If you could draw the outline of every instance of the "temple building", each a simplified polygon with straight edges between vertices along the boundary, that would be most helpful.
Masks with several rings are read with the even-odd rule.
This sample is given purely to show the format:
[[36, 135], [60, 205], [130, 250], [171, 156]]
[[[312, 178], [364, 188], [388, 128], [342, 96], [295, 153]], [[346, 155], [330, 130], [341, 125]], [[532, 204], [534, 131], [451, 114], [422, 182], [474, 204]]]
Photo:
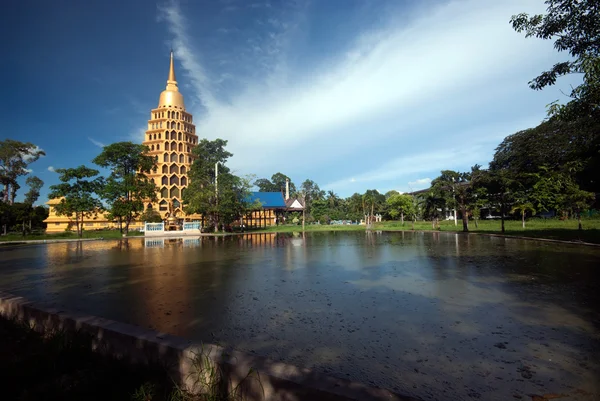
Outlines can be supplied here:
[[[179, 91], [175, 73], [173, 52], [171, 51], [168, 77], [165, 90], [160, 94], [157, 108], [151, 110], [143, 142], [149, 149], [149, 154], [155, 157], [157, 166], [148, 177], [153, 180], [158, 189], [156, 202], [147, 202], [145, 208], [157, 211], [168, 224], [177, 225], [185, 221], [202, 221], [202, 215], [186, 215], [182, 206], [184, 193], [189, 184], [188, 173], [194, 159], [192, 150], [199, 143], [192, 115], [186, 111], [183, 95]], [[302, 204], [296, 199], [290, 199], [288, 181], [285, 194], [278, 192], [252, 192], [252, 201], [258, 199], [262, 205], [261, 210], [252, 211], [240, 219], [240, 223], [249, 228], [260, 228], [284, 222], [289, 211], [302, 211]], [[60, 199], [51, 199], [46, 203], [49, 207], [49, 216], [46, 220], [48, 233], [63, 232], [70, 229], [75, 230], [73, 219], [68, 216], [60, 216], [56, 214], [55, 205], [59, 203]], [[92, 211], [84, 217], [83, 229], [88, 230], [118, 228], [118, 223], [108, 219], [108, 213]], [[135, 220], [130, 226], [130, 230], [142, 229], [144, 222]]]
[[157, 168], [149, 176], [159, 189], [157, 196], [158, 200], [157, 204], [148, 203], [147, 207], [158, 211], [163, 218], [174, 216], [180, 218], [184, 215], [181, 205], [184, 191], [188, 185], [188, 179], [187, 174], [193, 161], [192, 149], [197, 145], [198, 141], [192, 115], [186, 111], [183, 96], [179, 91], [175, 74], [173, 53], [171, 50], [169, 71], [166, 88], [160, 95], [157, 109], [151, 110], [148, 126], [143, 143], [150, 149], [150, 155], [154, 156], [157, 162]]

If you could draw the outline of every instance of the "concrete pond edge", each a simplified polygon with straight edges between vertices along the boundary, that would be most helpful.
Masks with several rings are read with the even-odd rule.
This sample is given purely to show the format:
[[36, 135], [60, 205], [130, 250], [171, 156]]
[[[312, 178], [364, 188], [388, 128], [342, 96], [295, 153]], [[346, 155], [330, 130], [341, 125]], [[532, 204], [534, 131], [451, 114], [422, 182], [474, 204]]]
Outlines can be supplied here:
[[57, 330], [80, 331], [93, 336], [93, 346], [97, 351], [118, 357], [127, 357], [133, 361], [145, 363], [158, 362], [167, 367], [172, 378], [189, 389], [194, 389], [195, 384], [190, 375], [194, 370], [193, 361], [195, 355], [204, 355], [218, 365], [225, 380], [233, 386], [239, 384], [245, 401], [298, 401], [302, 400], [363, 401], [418, 401], [417, 399], [393, 393], [387, 390], [359, 383], [324, 375], [308, 369], [298, 367], [215, 345], [195, 343], [179, 337], [136, 326], [78, 312], [71, 312], [45, 304], [33, 302], [23, 297], [0, 291], [0, 315], [8, 319], [18, 319], [38, 331], [53, 331]]

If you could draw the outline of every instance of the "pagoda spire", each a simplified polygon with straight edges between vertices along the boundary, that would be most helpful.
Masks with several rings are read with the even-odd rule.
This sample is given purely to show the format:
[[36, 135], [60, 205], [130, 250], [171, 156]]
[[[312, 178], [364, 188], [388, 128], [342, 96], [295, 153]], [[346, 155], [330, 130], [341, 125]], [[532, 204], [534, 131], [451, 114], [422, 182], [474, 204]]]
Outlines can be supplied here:
[[174, 65], [174, 54], [172, 49], [171, 48], [170, 57], [170, 62], [169, 73], [167, 81], [166, 90], [169, 91], [173, 91], [178, 92], [178, 85], [176, 79]]
[[169, 72], [168, 81], [174, 82], [176, 85], [176, 79], [174, 67], [174, 54], [172, 49], [171, 48], [170, 55], [170, 65]]

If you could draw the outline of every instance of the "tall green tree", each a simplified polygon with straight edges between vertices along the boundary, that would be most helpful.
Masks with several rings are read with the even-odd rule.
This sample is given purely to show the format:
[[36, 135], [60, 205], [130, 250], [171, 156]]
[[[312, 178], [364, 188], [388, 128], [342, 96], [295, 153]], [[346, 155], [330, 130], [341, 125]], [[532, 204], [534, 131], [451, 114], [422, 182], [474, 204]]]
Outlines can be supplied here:
[[216, 139], [212, 141], [203, 138], [194, 149], [193, 152], [195, 159], [190, 169], [189, 176], [190, 181], [188, 187], [183, 196], [185, 211], [189, 214], [201, 213], [213, 229], [218, 232], [220, 226], [227, 224], [239, 218], [257, 206], [250, 198], [251, 179], [235, 176], [226, 164], [228, 160], [233, 154], [225, 149], [228, 141], [221, 139]]
[[264, 192], [281, 192], [285, 194], [286, 180], [289, 180], [289, 188], [290, 196], [293, 197], [297, 192], [296, 186], [288, 176], [280, 172], [279, 172], [272, 175], [271, 179], [262, 178], [255, 181], [254, 186], [258, 187], [259, 191]]
[[312, 180], [306, 179], [301, 185], [300, 189], [301, 195], [303, 199], [303, 204], [306, 214], [311, 214], [312, 202], [316, 200], [323, 200], [325, 197], [325, 191], [321, 190], [318, 184]]
[[147, 154], [149, 147], [131, 142], [118, 142], [104, 147], [102, 151], [92, 162], [98, 165], [110, 169], [111, 173], [105, 182], [100, 195], [108, 203], [108, 210], [113, 218], [123, 223], [120, 228], [122, 233], [128, 234], [130, 224], [143, 213], [145, 201], [153, 202], [157, 200], [157, 188], [154, 182], [146, 176], [156, 167], [155, 158]]
[[[468, 212], [473, 199], [471, 180], [471, 173], [463, 173], [450, 170], [443, 170], [441, 175], [432, 181], [432, 188], [438, 191], [445, 200], [446, 205], [454, 209], [459, 209], [461, 213], [463, 228], [463, 232], [468, 232]], [[478, 170], [480, 166], [475, 166], [474, 169]]]
[[76, 228], [78, 236], [82, 237], [83, 220], [86, 215], [102, 209], [102, 203], [96, 196], [102, 191], [103, 185], [103, 179], [97, 176], [100, 171], [82, 165], [76, 168], [57, 169], [61, 183], [50, 186], [50, 198], [62, 198], [55, 208], [57, 214], [68, 216], [75, 219]]
[[37, 160], [46, 153], [32, 143], [18, 141], [10, 139], [0, 140], [0, 183], [3, 187], [2, 196], [2, 201], [9, 203], [14, 203], [14, 199], [16, 195], [16, 191], [19, 187], [17, 181], [18, 178], [28, 174], [27, 166]]
[[560, 52], [566, 52], [571, 56], [570, 60], [557, 63], [550, 69], [543, 72], [529, 83], [531, 88], [539, 90], [556, 83], [557, 79], [562, 76], [574, 73], [583, 74], [583, 83], [573, 89], [569, 95], [571, 100], [566, 105], [561, 105], [555, 102], [549, 109], [549, 115], [558, 118], [568, 120], [575, 120], [581, 117], [598, 116], [600, 109], [600, 8], [597, 0], [546, 0], [547, 12], [543, 15], [528, 15], [524, 13], [512, 16], [511, 21], [513, 28], [518, 32], [525, 32], [526, 37], [534, 37], [546, 40], [554, 40], [554, 48]]
[[489, 206], [498, 210], [501, 215], [501, 232], [505, 233], [505, 221], [506, 215], [514, 203], [514, 195], [515, 191], [519, 186], [518, 182], [508, 171], [501, 169], [494, 169], [490, 168], [489, 170], [481, 170], [472, 176], [472, 183], [475, 188], [482, 188], [486, 191], [489, 202]]
[[[26, 183], [29, 187], [29, 191], [25, 195], [24, 204], [27, 205], [27, 217], [29, 229], [30, 231], [32, 228], [32, 219], [35, 215], [33, 205], [38, 199], [40, 195], [40, 191], [44, 184], [43, 180], [35, 176], [31, 176], [26, 179]], [[23, 235], [26, 232], [25, 227], [25, 219], [23, 219]]]
[[404, 220], [405, 216], [413, 217], [415, 213], [415, 208], [414, 201], [412, 196], [407, 194], [394, 194], [387, 198], [386, 202], [389, 207], [389, 213], [391, 217], [395, 219], [396, 217], [400, 216], [402, 227], [404, 224]]

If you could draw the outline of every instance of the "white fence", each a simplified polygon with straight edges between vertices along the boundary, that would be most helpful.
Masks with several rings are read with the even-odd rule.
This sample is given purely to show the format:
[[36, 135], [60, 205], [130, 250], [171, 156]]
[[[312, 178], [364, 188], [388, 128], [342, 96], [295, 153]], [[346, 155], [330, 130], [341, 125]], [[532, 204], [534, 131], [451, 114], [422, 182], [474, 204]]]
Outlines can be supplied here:
[[162, 223], [145, 223], [145, 236], [154, 236], [177, 235], [201, 235], [201, 222], [184, 222], [182, 226], [182, 230], [166, 231], [164, 222]]

